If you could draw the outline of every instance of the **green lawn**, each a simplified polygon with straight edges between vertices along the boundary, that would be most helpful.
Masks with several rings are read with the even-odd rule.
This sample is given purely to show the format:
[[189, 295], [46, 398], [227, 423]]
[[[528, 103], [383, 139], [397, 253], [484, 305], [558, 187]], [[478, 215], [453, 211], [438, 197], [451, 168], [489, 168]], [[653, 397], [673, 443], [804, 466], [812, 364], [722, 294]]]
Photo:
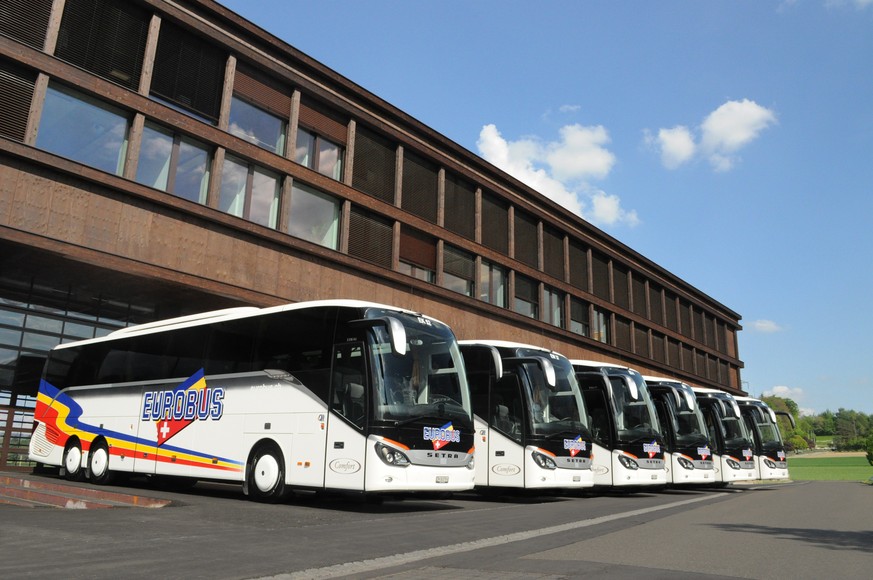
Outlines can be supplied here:
[[864, 456], [834, 457], [799, 457], [789, 457], [788, 461], [790, 477], [794, 481], [813, 480], [842, 481], [869, 481], [873, 474], [873, 468]]

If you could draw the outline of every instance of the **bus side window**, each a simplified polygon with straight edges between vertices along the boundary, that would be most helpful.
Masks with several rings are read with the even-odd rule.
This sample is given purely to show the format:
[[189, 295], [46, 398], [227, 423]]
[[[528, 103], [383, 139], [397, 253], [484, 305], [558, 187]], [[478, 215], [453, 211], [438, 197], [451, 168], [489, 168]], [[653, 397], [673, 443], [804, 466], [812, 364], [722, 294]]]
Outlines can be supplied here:
[[331, 409], [362, 429], [366, 418], [366, 372], [362, 343], [346, 343], [335, 347], [334, 361], [332, 375]]
[[601, 392], [597, 390], [585, 390], [583, 393], [586, 405], [590, 413], [590, 424], [593, 437], [598, 440], [603, 441], [610, 441], [610, 434], [609, 421], [606, 400]]
[[507, 374], [500, 378], [496, 383], [493, 390], [491, 404], [491, 425], [500, 431], [518, 441], [521, 441], [522, 403], [520, 383], [518, 376], [514, 374]]

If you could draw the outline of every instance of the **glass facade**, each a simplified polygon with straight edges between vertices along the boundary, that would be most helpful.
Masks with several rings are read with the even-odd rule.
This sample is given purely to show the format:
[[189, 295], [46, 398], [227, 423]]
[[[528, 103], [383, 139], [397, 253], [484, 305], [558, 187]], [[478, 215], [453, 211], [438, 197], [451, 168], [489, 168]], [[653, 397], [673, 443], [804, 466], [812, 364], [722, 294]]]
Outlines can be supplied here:
[[52, 83], [47, 90], [36, 142], [36, 147], [106, 172], [118, 175], [122, 174], [128, 140], [128, 118], [121, 110], [95, 100], [76, 91]]
[[114, 330], [126, 326], [132, 321], [141, 322], [154, 319], [154, 306], [145, 304], [133, 305], [116, 299], [98, 295], [80, 295], [72, 288], [51, 283], [13, 279], [0, 276], [0, 469], [31, 468], [34, 464], [27, 459], [28, 447], [33, 424], [33, 410], [36, 404], [36, 393], [43, 364], [49, 350], [57, 344], [102, 336]]
[[197, 203], [205, 204], [208, 190], [211, 160], [211, 153], [205, 146], [193, 140], [174, 134], [170, 131], [152, 123], [146, 123], [143, 131], [142, 142], [137, 168], [136, 180], [141, 183]]
[[339, 236], [340, 203], [337, 199], [307, 186], [294, 183], [290, 203], [290, 213], [288, 234], [335, 250], [338, 248]]
[[219, 209], [226, 213], [247, 219], [270, 228], [275, 228], [277, 223], [279, 195], [279, 180], [276, 174], [229, 156], [224, 159], [219, 199]]
[[285, 121], [261, 109], [234, 95], [231, 105], [228, 131], [234, 135], [269, 151], [282, 155], [285, 148]]
[[300, 164], [315, 170], [322, 174], [337, 180], [342, 180], [343, 154], [343, 148], [339, 145], [314, 133], [303, 128], [298, 128], [296, 140], [295, 161]]

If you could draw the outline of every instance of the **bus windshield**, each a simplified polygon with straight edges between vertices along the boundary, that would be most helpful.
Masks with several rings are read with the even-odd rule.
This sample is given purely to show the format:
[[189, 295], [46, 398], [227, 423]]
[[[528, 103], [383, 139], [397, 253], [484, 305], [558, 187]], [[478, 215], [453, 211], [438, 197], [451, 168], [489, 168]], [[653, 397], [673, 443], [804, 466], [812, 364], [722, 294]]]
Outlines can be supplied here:
[[730, 405], [725, 403], [724, 407], [725, 411], [721, 417], [722, 423], [722, 430], [726, 448], [737, 448], [750, 445], [751, 443], [749, 435], [741, 418], [734, 415], [730, 410]]
[[658, 436], [657, 423], [653, 406], [644, 379], [638, 373], [621, 370], [609, 370], [608, 374], [615, 410], [617, 436], [619, 441], [629, 443]]
[[[525, 385], [524, 390], [530, 410], [530, 431], [532, 435], [545, 436], [568, 432], [578, 434], [587, 432], [587, 414], [582, 396], [571, 363], [564, 357], [549, 353], [548, 358], [554, 368], [556, 377], [555, 386], [550, 386], [541, 366], [533, 362], [524, 363], [521, 367], [523, 371]], [[520, 349], [517, 354], [522, 357], [544, 356], [544, 351]]]
[[[454, 336], [447, 327], [436, 321], [410, 315], [401, 315], [391, 312], [391, 316], [400, 320], [404, 327], [407, 341], [405, 354], [399, 354], [392, 349], [391, 337], [387, 327], [375, 325], [369, 334], [373, 375], [375, 420], [380, 421], [412, 421], [422, 418], [444, 418], [448, 420], [471, 420], [471, 406], [462, 359]], [[372, 310], [368, 317], [374, 317]]]
[[754, 425], [757, 430], [764, 448], [776, 448], [782, 446], [782, 440], [777, 426], [772, 420], [767, 412], [759, 407], [752, 407], [753, 411]]
[[676, 411], [676, 426], [675, 424], [676, 441], [678, 445], [697, 445], [705, 443], [707, 440], [706, 429], [703, 417], [699, 407], [695, 404], [694, 394], [690, 387], [682, 385], [675, 387], [679, 393], [681, 397], [685, 397], [690, 403], [679, 405]]

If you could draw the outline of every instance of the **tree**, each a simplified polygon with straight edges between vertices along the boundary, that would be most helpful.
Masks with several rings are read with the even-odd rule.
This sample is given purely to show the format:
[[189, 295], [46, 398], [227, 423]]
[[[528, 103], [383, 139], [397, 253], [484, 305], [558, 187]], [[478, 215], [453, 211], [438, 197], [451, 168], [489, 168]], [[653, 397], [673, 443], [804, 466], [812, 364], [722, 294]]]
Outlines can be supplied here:
[[871, 434], [867, 437], [866, 444], [866, 457], [869, 463], [873, 466], [873, 434]]

